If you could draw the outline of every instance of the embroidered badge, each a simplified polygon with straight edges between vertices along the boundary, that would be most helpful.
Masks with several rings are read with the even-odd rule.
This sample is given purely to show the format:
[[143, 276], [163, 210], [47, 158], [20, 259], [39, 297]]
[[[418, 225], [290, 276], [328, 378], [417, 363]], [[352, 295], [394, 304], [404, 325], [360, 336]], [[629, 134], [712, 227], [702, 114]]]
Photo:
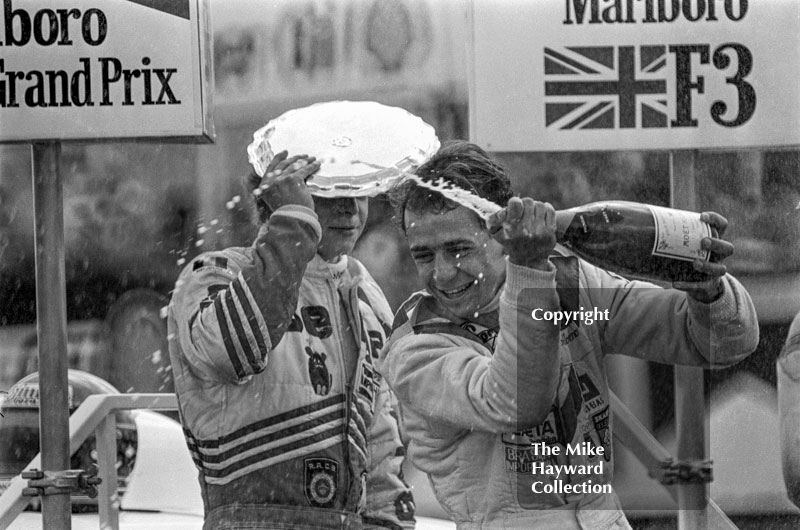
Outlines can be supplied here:
[[592, 420], [594, 428], [600, 439], [600, 443], [604, 448], [604, 459], [609, 462], [611, 458], [611, 437], [609, 429], [609, 408], [607, 407], [592, 416]]
[[333, 330], [330, 316], [326, 308], [321, 306], [306, 306], [301, 309], [301, 316], [306, 329], [310, 335], [323, 339], [330, 337]]
[[304, 459], [305, 477], [305, 493], [308, 501], [313, 507], [328, 508], [333, 507], [333, 502], [337, 491], [338, 471], [338, 463], [334, 460], [327, 458], [310, 458]]
[[484, 327], [472, 322], [463, 322], [460, 326], [476, 336], [492, 351], [494, 351], [495, 341], [499, 330]]
[[404, 491], [395, 500], [395, 513], [399, 521], [414, 521], [415, 508], [415, 504], [412, 493], [409, 491]]
[[326, 395], [330, 392], [332, 381], [332, 377], [325, 362], [327, 357], [325, 353], [319, 353], [306, 346], [305, 351], [308, 356], [308, 371], [311, 384], [314, 389], [315, 393], [322, 396]]

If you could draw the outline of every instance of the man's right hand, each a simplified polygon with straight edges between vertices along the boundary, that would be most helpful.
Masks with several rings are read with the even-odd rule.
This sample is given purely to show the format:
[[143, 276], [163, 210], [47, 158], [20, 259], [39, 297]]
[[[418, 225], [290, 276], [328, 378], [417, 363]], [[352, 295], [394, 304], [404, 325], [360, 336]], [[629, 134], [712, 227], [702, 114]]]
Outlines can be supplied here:
[[305, 183], [306, 180], [319, 170], [321, 164], [315, 158], [304, 155], [300, 155], [289, 157], [287, 151], [282, 151], [274, 156], [270, 162], [260, 187], [262, 198], [272, 213], [283, 205], [294, 204], [314, 209], [313, 199]]
[[505, 208], [490, 216], [487, 221], [487, 227], [497, 241], [502, 244], [510, 260], [514, 264], [547, 271], [551, 270], [548, 258], [556, 244], [555, 225], [555, 210], [551, 204], [539, 202], [529, 198], [512, 197]]

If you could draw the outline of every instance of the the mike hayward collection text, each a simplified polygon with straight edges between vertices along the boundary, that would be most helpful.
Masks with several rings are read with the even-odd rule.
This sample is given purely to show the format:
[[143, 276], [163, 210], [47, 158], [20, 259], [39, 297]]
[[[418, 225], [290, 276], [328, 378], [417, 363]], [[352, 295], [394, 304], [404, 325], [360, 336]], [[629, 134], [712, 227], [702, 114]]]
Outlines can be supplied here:
[[[604, 456], [605, 450], [603, 446], [585, 442], [574, 444], [567, 444], [564, 452], [565, 456], [583, 457], [584, 461], [589, 463], [579, 464], [554, 464], [552, 459], [561, 456], [561, 447], [557, 445], [550, 445], [544, 442], [537, 442], [532, 444], [533, 454], [548, 458], [544, 461], [535, 461], [531, 463], [531, 473], [539, 477], [544, 476], [555, 477], [553, 481], [534, 481], [531, 485], [531, 492], [537, 493], [577, 494], [588, 493], [608, 493], [612, 491], [610, 484], [594, 483], [588, 476], [599, 478], [604, 477]], [[582, 476], [587, 480], [575, 480]]]

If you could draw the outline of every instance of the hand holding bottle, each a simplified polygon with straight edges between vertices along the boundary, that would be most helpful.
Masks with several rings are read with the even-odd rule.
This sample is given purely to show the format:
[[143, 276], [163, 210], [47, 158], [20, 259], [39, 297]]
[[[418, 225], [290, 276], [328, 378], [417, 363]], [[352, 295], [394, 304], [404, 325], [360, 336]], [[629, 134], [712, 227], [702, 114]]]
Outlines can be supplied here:
[[555, 210], [551, 204], [539, 202], [529, 198], [512, 197], [505, 208], [489, 216], [487, 220], [487, 227], [494, 238], [502, 244], [510, 260], [514, 264], [542, 270], [550, 270], [548, 258], [556, 243], [556, 235]]
[[707, 260], [695, 259], [692, 264], [695, 270], [709, 276], [707, 280], [695, 282], [679, 281], [673, 282], [672, 286], [676, 289], [684, 291], [700, 302], [709, 303], [719, 298], [724, 293], [724, 285], [721, 279], [727, 272], [726, 266], [721, 262], [734, 253], [734, 246], [729, 242], [722, 239], [728, 224], [726, 218], [714, 212], [702, 212], [700, 219], [716, 230], [716, 237], [705, 237], [701, 242], [701, 247], [711, 253], [711, 258]]
[[703, 217], [698, 213], [627, 201], [603, 201], [556, 212], [557, 234], [558, 240], [578, 255], [595, 265], [631, 278], [690, 283], [687, 289], [696, 290], [700, 284], [724, 275], [724, 268], [716, 265], [732, 252], [733, 246], [720, 239], [718, 232], [723, 232], [728, 222], [716, 213], [706, 213]]

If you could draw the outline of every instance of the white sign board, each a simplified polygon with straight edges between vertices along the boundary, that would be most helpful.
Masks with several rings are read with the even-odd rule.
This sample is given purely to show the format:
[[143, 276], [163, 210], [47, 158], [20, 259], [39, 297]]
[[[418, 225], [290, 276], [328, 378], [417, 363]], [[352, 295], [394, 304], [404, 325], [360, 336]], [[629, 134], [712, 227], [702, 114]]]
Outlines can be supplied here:
[[212, 140], [210, 32], [206, 0], [200, 0], [4, 0], [0, 25], [0, 142], [29, 142], [39, 140], [68, 140], [166, 138], [208, 141]]
[[473, 34], [470, 70], [470, 126], [472, 140], [493, 151], [532, 151], [733, 148], [800, 145], [800, 3], [795, 0], [473, 0], [471, 18]]

